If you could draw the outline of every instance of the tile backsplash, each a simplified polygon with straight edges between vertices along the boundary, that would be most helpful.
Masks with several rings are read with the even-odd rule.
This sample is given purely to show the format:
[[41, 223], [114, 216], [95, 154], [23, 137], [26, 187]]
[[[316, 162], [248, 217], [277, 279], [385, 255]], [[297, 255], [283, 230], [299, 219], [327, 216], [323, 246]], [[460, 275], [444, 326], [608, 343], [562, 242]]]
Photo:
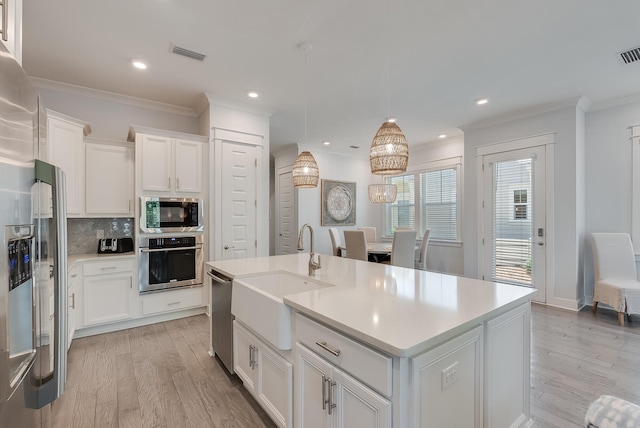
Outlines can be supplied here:
[[92, 253], [97, 253], [98, 244], [97, 231], [103, 229], [105, 238], [135, 237], [133, 231], [134, 223], [133, 218], [68, 218], [67, 223], [68, 247], [68, 254], [72, 255]]

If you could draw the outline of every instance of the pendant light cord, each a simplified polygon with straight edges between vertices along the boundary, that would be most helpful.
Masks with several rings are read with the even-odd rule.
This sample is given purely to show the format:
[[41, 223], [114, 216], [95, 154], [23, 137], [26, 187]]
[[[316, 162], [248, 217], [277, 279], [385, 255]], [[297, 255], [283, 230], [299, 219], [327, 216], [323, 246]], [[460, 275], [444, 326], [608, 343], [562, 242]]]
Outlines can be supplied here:
[[390, 41], [391, 37], [391, 28], [390, 23], [391, 25], [390, 11], [391, 9], [390, 4], [390, 0], [388, 0], [386, 5], [387, 9], [387, 47], [386, 51], [387, 61], [387, 122], [391, 117], [390, 112], [390, 58], [391, 45]]
[[307, 143], [307, 134], [308, 112], [307, 114], [308, 106], [307, 108], [308, 102], [308, 73], [307, 56], [307, 52], [309, 48], [308, 44], [303, 46], [305, 55], [304, 72], [304, 101], [305, 105], [304, 118], [304, 138], [305, 146]]

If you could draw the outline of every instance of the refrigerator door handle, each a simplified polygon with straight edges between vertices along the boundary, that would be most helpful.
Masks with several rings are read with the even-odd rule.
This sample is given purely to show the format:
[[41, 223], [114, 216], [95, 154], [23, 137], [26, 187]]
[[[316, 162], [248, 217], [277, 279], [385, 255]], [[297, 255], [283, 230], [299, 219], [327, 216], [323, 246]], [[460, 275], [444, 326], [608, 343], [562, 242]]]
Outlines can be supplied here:
[[61, 169], [45, 162], [36, 159], [35, 164], [36, 179], [50, 185], [52, 189], [53, 209], [53, 218], [50, 234], [52, 242], [54, 263], [54, 328], [53, 352], [54, 356], [54, 368], [52, 376], [40, 385], [38, 397], [38, 407], [42, 407], [60, 397], [64, 391], [67, 373], [67, 308], [68, 300], [67, 277], [67, 243], [65, 174]]

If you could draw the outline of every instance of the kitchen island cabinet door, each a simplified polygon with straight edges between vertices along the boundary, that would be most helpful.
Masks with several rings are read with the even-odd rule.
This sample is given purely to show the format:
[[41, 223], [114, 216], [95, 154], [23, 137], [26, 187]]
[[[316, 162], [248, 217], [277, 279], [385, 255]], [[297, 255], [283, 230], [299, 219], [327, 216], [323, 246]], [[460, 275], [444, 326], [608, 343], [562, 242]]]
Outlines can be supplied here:
[[246, 389], [250, 392], [278, 426], [283, 428], [292, 427], [293, 399], [293, 366], [284, 358], [275, 352], [255, 335], [246, 329], [238, 321], [234, 321], [234, 369], [236, 373], [242, 380]]
[[331, 417], [328, 413], [328, 392], [326, 380], [331, 378], [332, 366], [323, 359], [302, 345], [296, 344], [296, 397], [295, 426], [299, 428], [310, 428], [331, 427]]
[[133, 158], [134, 152], [132, 147], [102, 144], [85, 144], [86, 164], [86, 213], [90, 216], [104, 215], [113, 216], [133, 217], [134, 164]]
[[391, 402], [378, 394], [341, 370], [335, 368], [333, 372], [333, 379], [336, 384], [333, 388], [331, 403], [335, 403], [336, 407], [333, 411], [335, 418], [333, 426], [337, 428], [346, 428], [359, 426], [366, 427], [389, 428], [392, 426], [392, 421]]
[[412, 359], [411, 366], [413, 381], [413, 391], [414, 427], [424, 428], [449, 426], [454, 427], [473, 427], [478, 428], [483, 427], [482, 412], [483, 331], [481, 326], [448, 341]]

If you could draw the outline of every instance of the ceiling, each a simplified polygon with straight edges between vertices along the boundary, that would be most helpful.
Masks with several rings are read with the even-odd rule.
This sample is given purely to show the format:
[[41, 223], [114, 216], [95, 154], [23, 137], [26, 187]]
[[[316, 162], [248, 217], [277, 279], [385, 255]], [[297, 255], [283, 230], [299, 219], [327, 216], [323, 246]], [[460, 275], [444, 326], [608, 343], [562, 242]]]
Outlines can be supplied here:
[[[374, 133], [387, 116], [396, 117], [410, 144], [437, 141], [437, 134], [462, 135], [460, 127], [512, 112], [565, 101], [583, 95], [595, 104], [640, 93], [640, 63], [624, 65], [615, 54], [640, 45], [637, 18], [640, 14], [639, 0], [548, 0], [526, 1], [502, 0], [267, 0], [111, 0], [27, 0], [23, 7], [23, 63], [28, 75], [195, 109], [205, 92], [221, 101], [247, 105], [259, 110], [274, 111], [270, 121], [270, 140], [272, 149], [298, 142], [312, 148], [330, 140], [332, 150], [345, 150], [354, 144], [365, 157]], [[170, 43], [208, 55], [203, 63], [169, 53]], [[143, 58], [150, 66], [145, 72], [133, 69], [130, 58]], [[476, 107], [474, 99], [488, 96], [489, 104]], [[253, 101], [245, 95], [252, 88], [261, 95]], [[307, 90], [307, 135], [305, 139], [305, 86]], [[305, 58], [302, 42], [312, 45]]]

